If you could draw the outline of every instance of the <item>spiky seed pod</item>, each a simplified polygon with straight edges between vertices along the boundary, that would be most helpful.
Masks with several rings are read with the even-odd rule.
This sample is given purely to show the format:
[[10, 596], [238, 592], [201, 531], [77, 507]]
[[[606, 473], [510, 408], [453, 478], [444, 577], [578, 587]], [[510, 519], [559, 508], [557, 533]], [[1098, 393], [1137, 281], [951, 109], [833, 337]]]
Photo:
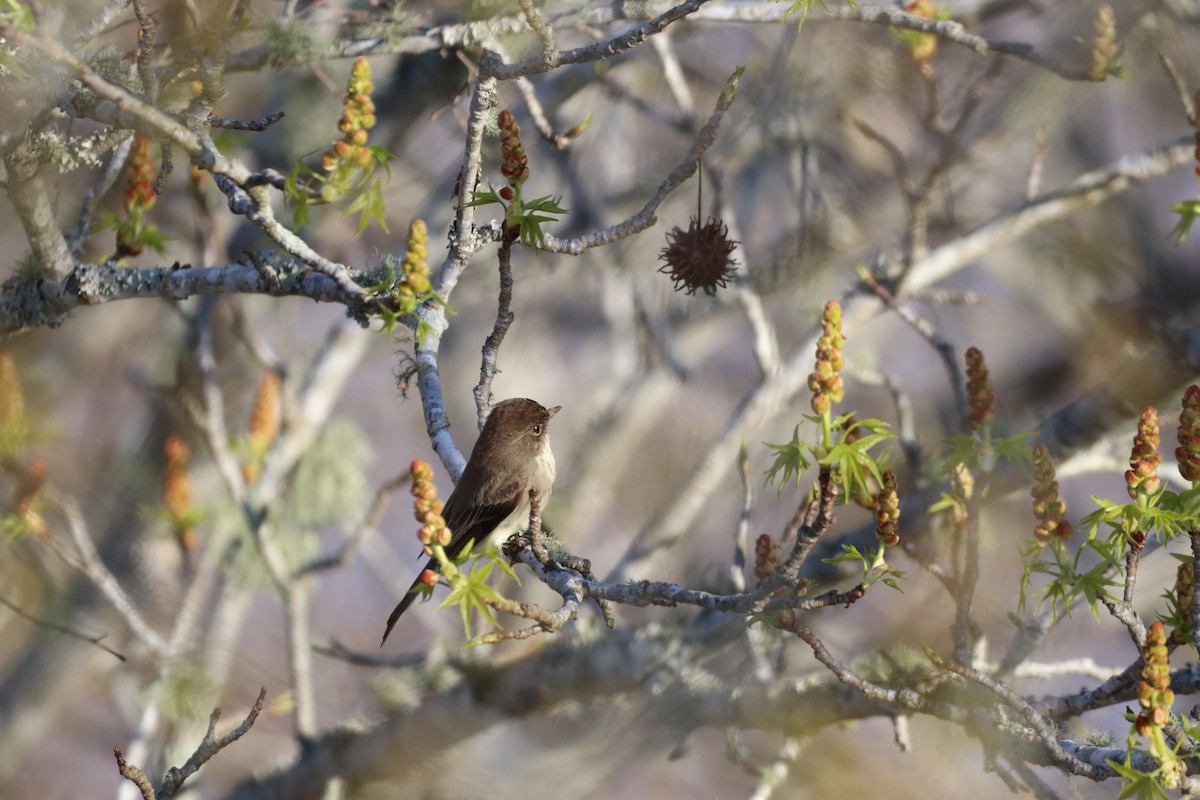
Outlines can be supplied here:
[[821, 320], [823, 332], [816, 343], [816, 358], [814, 370], [809, 376], [808, 385], [813, 394], [810, 404], [815, 413], [823, 415], [829, 413], [833, 405], [841, 402], [844, 396], [844, 384], [839, 372], [845, 367], [844, 354], [845, 339], [842, 329], [842, 309], [837, 301], [831, 300], [826, 303]]
[[874, 512], [877, 524], [876, 533], [880, 541], [886, 546], [893, 546], [899, 542], [898, 525], [900, 511], [896, 481], [894, 474], [891, 470], [885, 470], [882, 475], [882, 488], [878, 495]]
[[1047, 447], [1041, 443], [1034, 446], [1032, 457], [1033, 471], [1033, 485], [1031, 489], [1034, 516], [1039, 521], [1033, 533], [1040, 544], [1047, 544], [1053, 536], [1064, 542], [1071, 537], [1072, 529], [1071, 524], [1065, 518], [1065, 503], [1061, 500], [1054, 465]]
[[674, 226], [666, 235], [667, 245], [660, 251], [659, 260], [665, 263], [658, 271], [670, 275], [676, 291], [683, 289], [690, 295], [700, 289], [710, 296], [715, 296], [717, 288], [725, 288], [738, 263], [730, 257], [739, 242], [729, 239], [727, 226], [720, 220], [711, 217], [701, 226], [698, 216], [693, 216], [686, 231]]
[[1147, 498], [1157, 492], [1162, 484], [1156, 472], [1162, 457], [1157, 453], [1160, 443], [1160, 433], [1157, 411], [1152, 407], [1147, 407], [1139, 418], [1137, 435], [1135, 435], [1129, 463], [1131, 468], [1125, 472], [1127, 491], [1132, 499]]
[[1186, 389], [1182, 402], [1182, 408], [1177, 435], [1179, 445], [1175, 453], [1181, 475], [1188, 481], [1200, 481], [1200, 386], [1193, 384]]

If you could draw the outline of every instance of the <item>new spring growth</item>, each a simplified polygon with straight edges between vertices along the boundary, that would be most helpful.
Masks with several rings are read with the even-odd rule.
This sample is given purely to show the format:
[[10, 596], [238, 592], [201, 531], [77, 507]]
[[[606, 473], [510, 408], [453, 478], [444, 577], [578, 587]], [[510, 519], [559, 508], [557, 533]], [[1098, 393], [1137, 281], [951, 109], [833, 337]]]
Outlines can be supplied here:
[[15, 524], [10, 526], [11, 532], [18, 536], [26, 534], [41, 537], [47, 533], [47, 527], [42, 512], [45, 499], [44, 491], [47, 465], [45, 459], [39, 457], [27, 471], [22, 475], [14, 493], [13, 507], [15, 516]]
[[777, 544], [768, 533], [762, 533], [755, 542], [755, 557], [754, 574], [757, 579], [756, 587], [760, 585], [776, 571], [779, 565], [779, 549]]
[[[529, 178], [528, 161], [522, 141], [520, 129], [513, 114], [507, 110], [502, 110], [498, 117], [498, 122], [502, 160], [500, 171], [512, 187], [517, 188]], [[506, 200], [512, 200], [511, 189], [507, 197], [503, 188], [499, 194]]]
[[162, 501], [177, 539], [184, 549], [191, 550], [195, 544], [195, 534], [194, 530], [195, 514], [192, 508], [192, 491], [187, 466], [190, 451], [184, 441], [176, 436], [169, 436], [164, 445], [165, 464], [162, 491]]
[[156, 197], [153, 187], [155, 171], [150, 154], [149, 142], [145, 137], [137, 136], [133, 140], [126, 164], [126, 183], [124, 191], [124, 203], [126, 218], [122, 223], [114, 225], [117, 232], [116, 254], [118, 258], [140, 254], [147, 244], [161, 250], [156, 244], [159, 238], [153, 228], [144, 224], [143, 219], [145, 213], [155, 205]]
[[333, 202], [349, 187], [356, 172], [370, 166], [373, 158], [372, 151], [367, 147], [368, 131], [376, 124], [375, 105], [370, 96], [373, 86], [370, 67], [366, 57], [359, 57], [354, 64], [343, 101], [343, 112], [338, 124], [338, 130], [344, 135], [321, 158], [322, 168], [330, 174], [329, 182], [321, 188], [321, 199], [327, 202]]
[[1040, 544], [1047, 544], [1053, 538], [1063, 541], [1068, 540], [1072, 534], [1071, 523], [1065, 519], [1065, 503], [1060, 497], [1054, 465], [1047, 447], [1039, 442], [1033, 449], [1032, 457], [1033, 473], [1033, 486], [1031, 490], [1034, 517], [1039, 521], [1034, 531], [1035, 537]]
[[411, 313], [419, 302], [431, 289], [428, 262], [428, 234], [426, 225], [422, 219], [415, 219], [410, 225], [407, 238], [407, 251], [401, 266], [402, 274], [399, 278], [399, 284], [396, 289], [401, 314]]
[[0, 461], [13, 462], [21, 452], [27, 438], [28, 429], [22, 391], [14, 362], [9, 352], [0, 350]]
[[994, 418], [996, 398], [990, 380], [989, 372], [982, 352], [977, 347], [970, 347], [965, 353], [966, 381], [968, 408], [968, 425], [971, 431], [977, 431], [991, 423]]
[[1193, 384], [1187, 388], [1183, 397], [1177, 437], [1180, 446], [1174, 451], [1179, 469], [1184, 479], [1190, 482], [1200, 481], [1200, 386]]
[[247, 461], [242, 468], [243, 476], [247, 483], [254, 481], [261, 471], [262, 461], [269, 447], [277, 436], [280, 428], [280, 398], [281, 380], [278, 372], [272, 369], [263, 373], [258, 386], [252, 407], [246, 440], [249, 452]]
[[844, 383], [839, 373], [845, 366], [843, 352], [845, 340], [842, 330], [842, 309], [837, 301], [829, 300], [826, 305], [821, 320], [823, 332], [816, 345], [816, 360], [814, 372], [809, 376], [808, 385], [813, 394], [811, 406], [815, 413], [825, 416], [830, 412], [832, 405], [842, 401], [844, 394]]
[[[900, 39], [908, 46], [910, 58], [919, 64], [924, 65], [928, 63], [936, 53], [938, 45], [938, 37], [934, 34], [915, 31], [904, 31]], [[910, 14], [926, 19], [933, 19], [935, 15], [935, 8], [933, 0], [913, 0], [904, 6], [904, 10]]]
[[1169, 653], [1165, 629], [1162, 621], [1157, 621], [1147, 629], [1146, 643], [1142, 653], [1144, 664], [1140, 672], [1141, 680], [1138, 685], [1138, 698], [1142, 713], [1135, 719], [1135, 729], [1138, 734], [1149, 739], [1148, 752], [1160, 762], [1159, 782], [1167, 789], [1178, 788], [1180, 781], [1180, 763], [1173, 749], [1164, 738], [1162, 728], [1170, 722], [1170, 707], [1173, 703], [1174, 694], [1170, 687]]
[[1117, 34], [1115, 14], [1111, 6], [1107, 4], [1101, 4], [1097, 9], [1094, 24], [1094, 39], [1091, 54], [1092, 59], [1087, 73], [1089, 78], [1096, 80], [1103, 80], [1108, 74], [1113, 74], [1115, 67], [1114, 63], [1119, 50], [1116, 40]]
[[877, 497], [874, 512], [877, 525], [876, 534], [880, 542], [887, 547], [893, 546], [899, 542], [898, 523], [900, 512], [896, 480], [894, 474], [891, 470], [885, 470], [882, 474], [882, 488]]
[[1169, 655], [1167, 647], [1167, 639], [1163, 622], [1157, 621], [1147, 631], [1146, 643], [1143, 653], [1144, 664], [1140, 672], [1141, 681], [1138, 687], [1139, 704], [1144, 711], [1137, 719], [1138, 734], [1144, 736], [1149, 735], [1148, 726], [1161, 727], [1169, 722], [1169, 710], [1174, 698], [1170, 685]]
[[414, 497], [414, 516], [422, 526], [418, 532], [418, 537], [424, 547], [426, 555], [433, 555], [432, 545], [438, 545], [444, 547], [450, 543], [451, 533], [442, 517], [443, 501], [438, 498], [436, 486], [433, 480], [433, 471], [429, 464], [420, 460], [414, 460], [411, 465], [412, 485], [411, 492]]
[[1157, 411], [1152, 407], [1146, 407], [1138, 421], [1138, 432], [1134, 438], [1129, 464], [1131, 468], [1125, 472], [1125, 479], [1129, 496], [1140, 504], [1159, 491], [1161, 482], [1157, 475], [1157, 468], [1161, 460], [1158, 450], [1160, 442], [1160, 433]]
[[157, 199], [152, 187], [156, 172], [151, 161], [148, 139], [139, 135], [133, 140], [127, 162], [126, 186], [124, 192], [125, 209], [129, 215], [152, 209]]

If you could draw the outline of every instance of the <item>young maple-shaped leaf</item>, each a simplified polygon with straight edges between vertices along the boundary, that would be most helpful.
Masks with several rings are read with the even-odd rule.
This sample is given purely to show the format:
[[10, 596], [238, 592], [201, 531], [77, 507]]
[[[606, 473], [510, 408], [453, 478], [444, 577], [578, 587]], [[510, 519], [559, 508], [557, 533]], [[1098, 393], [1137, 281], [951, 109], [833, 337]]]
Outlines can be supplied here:
[[1174, 236], [1177, 246], [1182, 245], [1194, 222], [1200, 215], [1200, 198], [1178, 202], [1170, 207], [1170, 211], [1179, 215], [1180, 219], [1169, 235]]
[[385, 233], [390, 233], [384, 217], [386, 210], [382, 192], [382, 182], [377, 176], [372, 182], [369, 188], [358, 195], [342, 214], [343, 218], [355, 213], [360, 213], [359, 221], [356, 230], [356, 235], [361, 234], [373, 219]]

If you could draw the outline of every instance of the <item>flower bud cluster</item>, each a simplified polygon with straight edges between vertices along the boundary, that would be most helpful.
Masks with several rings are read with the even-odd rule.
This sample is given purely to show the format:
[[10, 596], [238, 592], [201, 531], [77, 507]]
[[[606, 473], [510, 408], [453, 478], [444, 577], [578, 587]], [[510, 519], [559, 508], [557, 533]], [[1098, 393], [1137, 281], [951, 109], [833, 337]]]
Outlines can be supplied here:
[[[916, 62], [923, 65], [930, 61], [936, 53], [938, 46], [938, 38], [935, 34], [909, 31], [903, 39], [908, 45], [910, 57]], [[926, 19], [933, 19], [935, 15], [935, 8], [933, 0], [913, 0], [905, 5], [904, 10], [908, 13]]]
[[189, 457], [189, 449], [184, 441], [177, 436], [169, 436], [164, 444], [165, 464], [162, 491], [162, 501], [178, 540], [184, 548], [190, 550], [195, 544], [194, 520], [195, 516], [192, 507], [192, 489], [187, 464]]
[[754, 574], [758, 581], [757, 586], [759, 586], [776, 571], [779, 565], [779, 550], [778, 545], [768, 533], [762, 533], [755, 542], [755, 557]]
[[156, 201], [156, 195], [152, 188], [156, 172], [150, 157], [149, 142], [145, 137], [139, 135], [134, 138], [126, 165], [126, 186], [124, 192], [125, 208], [130, 215], [152, 208]]
[[47, 534], [47, 527], [42, 512], [45, 499], [44, 490], [47, 466], [45, 458], [38, 458], [28, 470], [22, 475], [14, 493], [13, 509], [19, 522], [18, 531], [40, 537]]
[[411, 492], [414, 497], [414, 516], [422, 526], [418, 532], [418, 537], [425, 549], [427, 555], [432, 555], [431, 545], [448, 546], [451, 540], [451, 533], [441, 513], [443, 509], [443, 503], [437, 496], [437, 490], [433, 478], [433, 471], [429, 464], [420, 460], [414, 460], [411, 465], [412, 485]]
[[367, 146], [368, 132], [376, 124], [375, 105], [370, 96], [373, 87], [370, 66], [366, 58], [360, 56], [354, 63], [343, 102], [343, 112], [337, 127], [344, 136], [322, 155], [322, 168], [329, 173], [355, 168], [363, 169], [370, 165], [373, 155]]
[[1129, 496], [1135, 500], [1146, 498], [1158, 492], [1162, 482], [1157, 475], [1157, 469], [1161, 460], [1158, 450], [1161, 440], [1157, 411], [1152, 407], [1147, 407], [1139, 418], [1137, 435], [1135, 436], [1129, 463], [1131, 468], [1125, 472], [1125, 479]]
[[431, 288], [428, 260], [428, 233], [426, 225], [422, 219], [415, 219], [410, 225], [407, 238], [407, 251], [401, 266], [402, 274], [396, 291], [400, 302], [402, 313], [409, 313], [416, 305], [417, 301], [429, 292]]
[[882, 488], [877, 496], [874, 511], [876, 522], [876, 535], [884, 546], [893, 546], [899, 542], [898, 524], [900, 512], [896, 481], [894, 473], [890, 470], [885, 470], [882, 475]]
[[1097, 9], [1094, 25], [1095, 36], [1091, 52], [1092, 60], [1088, 70], [1088, 77], [1094, 80], [1102, 80], [1107, 76], [1119, 49], [1116, 40], [1117, 34], [1115, 13], [1110, 5], [1102, 4]]
[[1054, 538], [1064, 541], [1068, 540], [1072, 534], [1072, 527], [1069, 521], [1065, 519], [1065, 503], [1060, 497], [1054, 465], [1047, 447], [1039, 442], [1034, 448], [1032, 453], [1033, 475], [1033, 485], [1031, 492], [1033, 503], [1033, 513], [1038, 522], [1034, 532], [1037, 541], [1044, 545]]
[[528, 162], [524, 146], [521, 137], [521, 132], [513, 114], [508, 109], [500, 112], [498, 119], [501, 146], [502, 164], [500, 170], [511, 186], [516, 187], [527, 180], [529, 176]]
[[973, 432], [993, 422], [995, 409], [996, 397], [990, 379], [990, 375], [982, 352], [977, 347], [970, 347], [965, 353], [966, 383], [968, 406], [968, 425]]
[[1186, 390], [1183, 398], [1177, 438], [1180, 446], [1175, 451], [1179, 469], [1184, 479], [1192, 482], [1200, 481], [1200, 386], [1193, 384]]
[[1134, 725], [1138, 735], [1149, 738], [1149, 753], [1160, 762], [1159, 781], [1164, 788], [1170, 789], [1179, 787], [1181, 765], [1176, 754], [1162, 735], [1162, 728], [1170, 722], [1170, 708], [1175, 696], [1170, 686], [1169, 650], [1163, 622], [1157, 621], [1147, 630], [1146, 643], [1142, 653], [1144, 664], [1140, 672], [1141, 680], [1138, 685], [1138, 698], [1142, 711], [1136, 718]]
[[816, 345], [816, 358], [815, 369], [809, 376], [808, 385], [813, 394], [811, 406], [815, 413], [824, 415], [830, 412], [832, 405], [841, 402], [844, 396], [844, 387], [843, 380], [839, 373], [845, 366], [843, 352], [845, 340], [842, 330], [842, 310], [838, 301], [830, 300], [825, 306], [821, 320], [823, 332]]
[[261, 462], [267, 450], [278, 434], [281, 422], [280, 415], [280, 401], [281, 379], [279, 373], [274, 370], [268, 370], [261, 377], [252, 406], [247, 436], [249, 461], [242, 468], [243, 476], [248, 483], [254, 481], [261, 470]]

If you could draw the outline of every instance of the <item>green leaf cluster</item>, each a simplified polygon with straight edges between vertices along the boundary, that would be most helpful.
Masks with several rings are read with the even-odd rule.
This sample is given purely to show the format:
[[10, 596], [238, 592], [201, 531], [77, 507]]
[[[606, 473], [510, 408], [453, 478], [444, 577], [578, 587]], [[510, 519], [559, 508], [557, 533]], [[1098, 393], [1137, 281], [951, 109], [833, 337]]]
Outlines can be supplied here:
[[[811, 12], [814, 5], [818, 7], [825, 13], [829, 13], [829, 8], [824, 0], [791, 0], [788, 10], [784, 13], [783, 22], [795, 16], [798, 16], [797, 25], [797, 31], [800, 30]], [[855, 0], [848, 0], [848, 5], [852, 8], [856, 6]], [[785, 2], [788, 0], [773, 0], [773, 2]]]
[[[484, 643], [487, 637], [473, 638], [473, 622], [477, 615], [494, 628], [502, 627], [489, 602], [505, 602], [505, 598], [487, 583], [497, 566], [520, 584], [519, 578], [505, 559], [497, 546], [490, 546], [479, 552], [475, 552], [476, 542], [471, 541], [456, 558], [450, 559], [442, 545], [431, 543], [429, 547], [438, 563], [441, 576], [438, 582], [451, 588], [449, 594], [438, 606], [439, 610], [458, 605], [469, 647]], [[432, 596], [434, 586], [420, 583], [411, 590], [426, 599]]]
[[382, 146], [365, 146], [372, 156], [365, 166], [359, 166], [344, 160], [332, 173], [325, 175], [309, 167], [306, 161], [315, 151], [302, 156], [289, 171], [284, 183], [284, 196], [293, 204], [293, 223], [297, 228], [311, 224], [310, 206], [334, 203], [350, 198], [351, 202], [343, 212], [342, 217], [359, 214], [355, 234], [360, 235], [373, 221], [386, 233], [390, 233], [386, 223], [386, 207], [383, 196], [383, 181], [374, 172], [382, 166], [389, 181], [391, 177], [389, 161], [395, 158], [394, 154]]
[[824, 563], [835, 564], [858, 561], [862, 568], [862, 578], [859, 582], [864, 588], [868, 588], [875, 583], [882, 583], [895, 590], [903, 592], [896, 580], [902, 579], [905, 573], [887, 562], [885, 558], [885, 546], [879, 542], [871, 553], [863, 553], [856, 546], [847, 544], [842, 545], [844, 553], [824, 560]]
[[776, 486], [779, 491], [794, 478], [797, 486], [802, 473], [814, 463], [828, 468], [841, 489], [840, 502], [871, 495], [882, 479], [883, 459], [871, 454], [872, 449], [895, 436], [888, 423], [877, 419], [856, 420], [851, 412], [826, 421], [821, 415], [804, 415], [804, 419], [814, 423], [829, 433], [821, 444], [810, 444], [799, 437], [800, 425], [795, 426], [791, 441], [781, 444], [763, 443], [775, 452], [775, 460], [765, 473], [767, 482]]
[[507, 227], [519, 231], [518, 240], [527, 247], [542, 246], [544, 242], [544, 234], [541, 227], [544, 223], [557, 221], [556, 217], [566, 214], [568, 210], [560, 206], [561, 196], [542, 196], [529, 201], [523, 201], [520, 194], [521, 186], [512, 187], [513, 195], [512, 200], [506, 200], [494, 189], [490, 187], [472, 192], [473, 199], [467, 203], [467, 207], [479, 207], [495, 203], [500, 205], [505, 211], [504, 221]]
[[110, 212], [101, 212], [99, 224], [92, 230], [95, 234], [110, 229], [116, 231], [119, 248], [135, 255], [147, 246], [159, 254], [164, 252], [166, 243], [174, 238], [160, 232], [156, 226], [146, 221], [144, 211], [139, 207], [130, 212], [127, 217]]

